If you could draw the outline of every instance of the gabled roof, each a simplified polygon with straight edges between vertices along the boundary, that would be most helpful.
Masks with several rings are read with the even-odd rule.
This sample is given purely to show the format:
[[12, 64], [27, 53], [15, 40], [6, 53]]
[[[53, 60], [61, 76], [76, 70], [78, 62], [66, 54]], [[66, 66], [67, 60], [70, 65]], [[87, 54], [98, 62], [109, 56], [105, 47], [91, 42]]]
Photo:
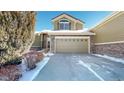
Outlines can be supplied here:
[[51, 19], [53, 20], [63, 15], [69, 16], [70, 17], [74, 19], [75, 20], [77, 20], [81, 22], [81, 23], [85, 23], [85, 22], [77, 18], [73, 17], [73, 16], [66, 13], [63, 13]]

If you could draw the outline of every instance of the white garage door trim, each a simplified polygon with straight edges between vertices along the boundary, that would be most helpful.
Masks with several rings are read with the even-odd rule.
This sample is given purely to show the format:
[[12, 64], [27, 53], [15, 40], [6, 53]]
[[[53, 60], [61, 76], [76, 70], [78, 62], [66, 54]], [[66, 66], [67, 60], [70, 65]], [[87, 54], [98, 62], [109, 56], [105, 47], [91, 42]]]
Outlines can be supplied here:
[[54, 53], [56, 53], [56, 40], [59, 39], [87, 39], [88, 41], [88, 53], [90, 53], [90, 37], [84, 37], [86, 36], [82, 37], [75, 37], [69, 36], [71, 37], [64, 36], [60, 36], [58, 37], [59, 36], [55, 37], [55, 41], [54, 45], [55, 43], [54, 49]]

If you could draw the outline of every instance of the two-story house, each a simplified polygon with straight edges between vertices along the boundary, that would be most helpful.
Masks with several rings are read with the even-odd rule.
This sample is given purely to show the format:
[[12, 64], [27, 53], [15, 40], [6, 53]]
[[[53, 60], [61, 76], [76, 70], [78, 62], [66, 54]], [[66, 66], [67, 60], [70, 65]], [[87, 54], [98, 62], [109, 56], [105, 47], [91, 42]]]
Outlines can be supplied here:
[[42, 37], [42, 41], [41, 42], [42, 48], [49, 48], [50, 50], [50, 52], [59, 53], [64, 53], [62, 52], [71, 53], [90, 53], [90, 36], [95, 35], [95, 33], [86, 31], [83, 30], [84, 26], [84, 22], [74, 17], [73, 17], [70, 15], [64, 13], [57, 16], [51, 20], [53, 24], [53, 30], [49, 31], [45, 31], [41, 32]]

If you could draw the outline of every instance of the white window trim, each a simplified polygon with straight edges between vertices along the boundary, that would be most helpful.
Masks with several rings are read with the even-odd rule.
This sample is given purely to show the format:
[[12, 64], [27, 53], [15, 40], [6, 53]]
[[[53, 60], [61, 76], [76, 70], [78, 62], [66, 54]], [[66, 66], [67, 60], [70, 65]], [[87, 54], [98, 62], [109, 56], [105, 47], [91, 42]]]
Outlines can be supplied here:
[[[67, 19], [66, 18], [59, 20], [59, 31], [60, 30], [66, 30], [64, 29], [60, 29], [60, 23], [66, 23], [70, 24], [70, 21]], [[69, 22], [60, 22], [62, 20], [67, 20]]]

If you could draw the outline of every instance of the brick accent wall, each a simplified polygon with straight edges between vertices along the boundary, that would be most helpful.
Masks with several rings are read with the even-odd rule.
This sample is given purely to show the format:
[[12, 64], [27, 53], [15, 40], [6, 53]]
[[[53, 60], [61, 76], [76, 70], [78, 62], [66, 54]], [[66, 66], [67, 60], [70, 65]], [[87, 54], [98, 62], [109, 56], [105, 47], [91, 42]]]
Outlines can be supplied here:
[[93, 52], [92, 50], [93, 53], [104, 54], [111, 56], [118, 57], [124, 57], [124, 43], [117, 43], [115, 44], [109, 44], [99, 45], [95, 45], [93, 48]]

